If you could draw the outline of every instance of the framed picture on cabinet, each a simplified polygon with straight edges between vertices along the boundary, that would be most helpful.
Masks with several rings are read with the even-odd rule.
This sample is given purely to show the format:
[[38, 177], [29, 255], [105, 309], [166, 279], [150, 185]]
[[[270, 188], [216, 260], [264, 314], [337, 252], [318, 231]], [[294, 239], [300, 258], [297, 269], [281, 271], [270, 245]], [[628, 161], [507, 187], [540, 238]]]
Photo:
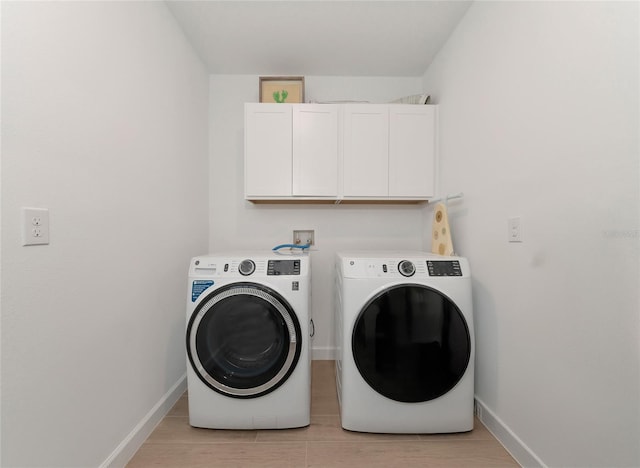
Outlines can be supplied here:
[[259, 102], [264, 103], [304, 103], [304, 77], [259, 77]]

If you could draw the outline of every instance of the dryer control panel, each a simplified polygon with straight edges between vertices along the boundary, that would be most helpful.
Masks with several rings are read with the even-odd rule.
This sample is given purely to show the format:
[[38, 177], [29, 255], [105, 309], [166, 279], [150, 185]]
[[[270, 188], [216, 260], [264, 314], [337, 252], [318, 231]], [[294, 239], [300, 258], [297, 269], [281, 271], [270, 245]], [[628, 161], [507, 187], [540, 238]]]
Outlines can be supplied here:
[[462, 272], [460, 262], [456, 260], [454, 261], [435, 261], [427, 260], [427, 267], [429, 276], [462, 276]]
[[470, 276], [470, 270], [467, 260], [463, 257], [444, 256], [419, 252], [386, 252], [374, 253], [370, 252], [342, 253], [338, 252], [337, 257], [337, 271], [345, 278], [391, 278], [407, 280], [417, 280], [421, 278], [466, 278]]

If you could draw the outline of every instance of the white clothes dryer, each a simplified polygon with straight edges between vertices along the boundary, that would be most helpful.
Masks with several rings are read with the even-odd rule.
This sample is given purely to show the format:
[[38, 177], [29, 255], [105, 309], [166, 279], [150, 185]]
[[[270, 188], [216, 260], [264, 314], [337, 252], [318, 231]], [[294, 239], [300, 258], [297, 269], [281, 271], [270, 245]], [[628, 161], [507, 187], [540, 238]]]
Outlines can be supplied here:
[[189, 271], [186, 323], [187, 377], [190, 426], [221, 429], [269, 429], [302, 427], [310, 424], [311, 367], [310, 362], [310, 258], [308, 253], [284, 254], [271, 251], [214, 254], [192, 258]]
[[384, 433], [445, 433], [471, 431], [473, 426], [475, 341], [473, 323], [471, 277], [468, 261], [461, 257], [447, 257], [421, 252], [345, 252], [337, 254], [335, 316], [338, 357], [336, 364], [336, 381], [343, 428], [354, 431]]

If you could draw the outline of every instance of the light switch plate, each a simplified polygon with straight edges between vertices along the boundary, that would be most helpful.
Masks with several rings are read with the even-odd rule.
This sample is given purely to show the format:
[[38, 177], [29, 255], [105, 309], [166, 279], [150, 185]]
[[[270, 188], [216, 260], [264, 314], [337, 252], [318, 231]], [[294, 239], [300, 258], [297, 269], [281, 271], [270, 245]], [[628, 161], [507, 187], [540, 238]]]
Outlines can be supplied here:
[[508, 219], [508, 242], [512, 242], [519, 243], [523, 242], [522, 235], [522, 222], [521, 217], [514, 217]]

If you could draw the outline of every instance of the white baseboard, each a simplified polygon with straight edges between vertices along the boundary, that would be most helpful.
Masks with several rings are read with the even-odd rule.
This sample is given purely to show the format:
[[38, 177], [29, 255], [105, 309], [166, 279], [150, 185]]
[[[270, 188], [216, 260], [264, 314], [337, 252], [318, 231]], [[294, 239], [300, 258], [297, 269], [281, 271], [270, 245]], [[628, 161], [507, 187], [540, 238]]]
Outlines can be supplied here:
[[186, 377], [185, 373], [135, 427], [100, 466], [100, 468], [117, 468], [124, 467], [136, 453], [158, 424], [171, 409], [187, 388]]
[[541, 460], [507, 425], [476, 396], [475, 398], [476, 410], [476, 416], [521, 466], [526, 468], [533, 467], [548, 468]]
[[312, 360], [335, 360], [337, 356], [337, 351], [335, 347], [317, 347], [319, 348], [314, 347], [312, 350]]

